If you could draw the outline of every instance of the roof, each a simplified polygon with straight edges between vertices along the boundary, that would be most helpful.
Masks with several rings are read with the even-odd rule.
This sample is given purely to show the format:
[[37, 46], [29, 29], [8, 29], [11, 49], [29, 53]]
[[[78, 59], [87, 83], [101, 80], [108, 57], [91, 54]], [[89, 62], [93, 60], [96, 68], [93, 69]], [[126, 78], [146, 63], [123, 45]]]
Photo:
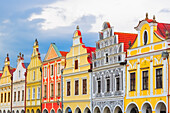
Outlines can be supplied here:
[[60, 52], [62, 56], [66, 56], [68, 52], [62, 51], [60, 51]]
[[92, 52], [95, 52], [96, 48], [94, 47], [87, 47], [84, 45], [81, 46], [84, 48], [86, 48], [88, 54], [89, 52], [90, 54], [87, 59], [90, 64], [92, 63], [91, 59], [92, 61]]
[[22, 63], [22, 66], [26, 69], [28, 67], [29, 63]]
[[3, 73], [0, 73], [0, 77], [1, 77]]
[[165, 39], [166, 37], [166, 32], [167, 30], [170, 34], [170, 24], [164, 23], [158, 23], [157, 27], [157, 31], [155, 31], [159, 36]]
[[13, 74], [13, 73], [16, 69], [17, 68], [13, 68], [9, 66], [8, 67], [9, 71], [12, 76]]
[[127, 50], [129, 47], [129, 42], [130, 40], [132, 45], [137, 37], [137, 34], [130, 33], [126, 33], [116, 32], [113, 34], [118, 35], [119, 44], [120, 43], [124, 43], [124, 51], [127, 52]]

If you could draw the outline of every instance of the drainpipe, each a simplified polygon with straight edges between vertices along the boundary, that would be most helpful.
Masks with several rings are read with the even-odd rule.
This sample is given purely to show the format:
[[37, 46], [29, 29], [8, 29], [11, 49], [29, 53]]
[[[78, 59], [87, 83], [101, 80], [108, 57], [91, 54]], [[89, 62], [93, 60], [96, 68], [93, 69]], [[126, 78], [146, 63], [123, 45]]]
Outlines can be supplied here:
[[12, 73], [11, 80], [11, 113], [12, 113], [12, 98], [13, 86], [13, 75]]
[[41, 113], [42, 113], [42, 67], [41, 69], [42, 65], [40, 68], [41, 76], [41, 97], [40, 101], [41, 105]]
[[24, 97], [25, 95], [24, 100], [25, 98], [24, 105], [25, 113], [26, 113], [26, 91], [27, 79], [27, 70], [26, 68], [25, 77], [25, 93]]
[[61, 104], [62, 109], [62, 113], [63, 113], [63, 68], [61, 71], [61, 103], [62, 105]]

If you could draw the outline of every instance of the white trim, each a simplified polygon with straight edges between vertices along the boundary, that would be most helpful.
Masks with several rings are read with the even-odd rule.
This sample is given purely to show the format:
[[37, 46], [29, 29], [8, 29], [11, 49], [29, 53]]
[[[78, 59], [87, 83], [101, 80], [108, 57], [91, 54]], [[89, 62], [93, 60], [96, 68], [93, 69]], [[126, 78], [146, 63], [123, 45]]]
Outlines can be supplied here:
[[[87, 84], [86, 82], [86, 88], [88, 86], [87, 77], [82, 77], [81, 80], [82, 82], [81, 86], [82, 84], [82, 89], [81, 94], [83, 95], [87, 95], [87, 91], [86, 94], [83, 94], [83, 80], [87, 79], [86, 80]], [[87, 90], [88, 92], [88, 87]], [[90, 90], [92, 90], [91, 88]], [[90, 84], [91, 86], [91, 83]]]
[[156, 109], [159, 103], [163, 103], [165, 105], [166, 109], [166, 112], [168, 108], [166, 103], [163, 101], [161, 100], [156, 103], [154, 111], [156, 111]]
[[[143, 33], [143, 38], [142, 36], [143, 42], [142, 40], [143, 44], [144, 45], [147, 45], [149, 42], [149, 36], [148, 38], [149, 35], [147, 30], [146, 30], [144, 30]], [[146, 44], [145, 44], [144, 39], [145, 31], [146, 31], [147, 35], [147, 40]]]
[[[137, 90], [137, 91], [137, 96], [140, 96], [140, 63], [137, 65], [137, 75], [135, 75], [137, 79], [137, 89], [136, 88], [134, 89]], [[136, 87], [136, 79], [135, 80], [135, 87]], [[139, 60], [138, 58], [138, 62], [140, 62], [140, 58]], [[138, 83], [138, 81], [139, 81], [139, 82]]]
[[126, 113], [128, 108], [128, 107], [133, 104], [137, 107], [138, 111], [140, 111], [138, 105], [134, 102], [130, 102], [127, 106], [125, 110]]
[[[153, 95], [153, 87], [154, 89], [153, 85], [153, 56], [150, 57], [150, 58], [152, 61], [151, 63], [150, 61], [150, 69], [152, 69], [150, 72], [150, 95]], [[155, 75], [155, 77], [156, 77], [156, 76]], [[156, 84], [156, 81], [155, 82]]]
[[102, 109], [101, 111], [101, 108], [97, 105], [93, 107], [93, 113], [94, 113], [95, 109], [98, 108], [100, 112], [101, 113]]
[[142, 111], [142, 107], [143, 108], [145, 104], [149, 104], [153, 112], [154, 110], [151, 103], [149, 101], [145, 101], [142, 105], [141, 107], [141, 111]]
[[[66, 81], [66, 97], [72, 96], [71, 95], [71, 81], [72, 80], [68, 79]], [[70, 82], [70, 95], [67, 95], [67, 82]]]
[[111, 113], [111, 108], [107, 105], [106, 105], [103, 107], [103, 111], [100, 113], [104, 113], [104, 111], [106, 108], [110, 108], [109, 109]]
[[124, 109], [119, 105], [116, 105], [113, 109], [113, 113], [115, 113], [115, 110], [118, 106], [120, 108], [123, 113], [124, 113]]

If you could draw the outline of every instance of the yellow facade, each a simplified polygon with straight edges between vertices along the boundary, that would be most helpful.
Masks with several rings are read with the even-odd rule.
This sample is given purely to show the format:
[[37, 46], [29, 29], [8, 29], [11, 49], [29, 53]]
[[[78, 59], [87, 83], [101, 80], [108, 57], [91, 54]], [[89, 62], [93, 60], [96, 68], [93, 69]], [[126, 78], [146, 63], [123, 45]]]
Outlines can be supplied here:
[[38, 41], [36, 40], [33, 47], [33, 52], [32, 54], [30, 63], [27, 69], [27, 75], [26, 79], [27, 83], [26, 92], [26, 112], [29, 113], [38, 113], [36, 112], [40, 113], [41, 111], [41, 73], [40, 68], [42, 64], [39, 51], [38, 49], [39, 49]]
[[[73, 45], [70, 50], [66, 57], [66, 66], [63, 72], [63, 77], [64, 85], [63, 83], [64, 89], [63, 88], [64, 106], [64, 112], [67, 113], [68, 113], [71, 109], [72, 113], [78, 113], [80, 109], [81, 112], [86, 112], [91, 111], [90, 98], [91, 89], [90, 88], [91, 84], [90, 86], [91, 73], [88, 70], [92, 69], [88, 60], [90, 53], [88, 53], [87, 49], [82, 42], [81, 32], [78, 30], [76, 30], [74, 34], [73, 41]], [[86, 94], [83, 94], [83, 80], [86, 79], [86, 90], [87, 90]], [[78, 80], [78, 95], [75, 94], [75, 81]], [[67, 92], [67, 82], [70, 82], [70, 94], [68, 97]], [[76, 59], [78, 62], [78, 67], [76, 70], [75, 65], [76, 65], [75, 63]]]
[[[146, 20], [141, 21], [137, 27], [135, 28], [138, 32], [138, 36], [136, 40], [132, 46], [127, 52], [127, 66], [126, 87], [126, 91], [124, 107], [124, 111], [127, 113], [139, 113], [152, 113], [165, 113], [167, 110], [167, 99], [168, 83], [167, 79], [168, 75], [168, 67], [167, 58], [164, 58], [162, 55], [163, 50], [167, 49], [167, 44], [166, 39], [164, 39], [156, 35], [154, 32], [157, 31], [157, 23], [153, 21], [154, 22], [148, 22], [148, 19], [144, 19]], [[156, 72], [156, 71], [161, 73], [162, 81], [162, 85], [160, 81], [159, 83], [161, 84], [158, 88], [158, 78], [155, 78], [159, 75]], [[145, 34], [144, 36], [145, 30], [147, 33], [147, 42], [145, 39]], [[135, 80], [131, 78], [133, 78], [133, 73], [135, 76]], [[146, 78], [145, 75], [149, 75]], [[133, 80], [136, 81], [132, 83]], [[131, 84], [136, 84], [134, 85]]]
[[10, 67], [10, 61], [7, 53], [7, 56], [5, 60], [5, 64], [4, 66], [3, 73], [0, 80], [0, 109], [1, 107], [0, 111], [2, 112], [6, 111], [4, 112], [9, 113], [11, 110], [11, 79], [13, 75], [13, 73], [15, 70], [14, 68]]

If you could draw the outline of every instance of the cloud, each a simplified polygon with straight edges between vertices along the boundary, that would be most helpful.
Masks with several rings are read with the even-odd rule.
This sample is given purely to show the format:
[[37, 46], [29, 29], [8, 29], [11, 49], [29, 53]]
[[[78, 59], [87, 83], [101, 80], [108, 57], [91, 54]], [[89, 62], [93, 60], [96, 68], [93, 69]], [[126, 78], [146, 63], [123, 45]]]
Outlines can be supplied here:
[[[49, 30], [58, 28], [63, 27], [68, 27], [74, 25], [75, 22], [85, 23], [83, 19], [79, 20], [84, 17], [89, 17], [87, 16], [91, 15], [95, 18], [93, 22], [90, 23], [90, 29], [88, 25], [88, 31], [86, 32], [97, 32], [102, 29], [101, 28], [104, 21], [109, 21], [112, 25], [116, 26], [117, 30], [128, 31], [132, 32], [133, 30], [134, 32], [133, 28], [137, 23], [138, 22], [133, 22], [134, 18], [141, 19], [145, 18], [145, 13], [147, 12], [150, 14], [155, 15], [153, 14], [158, 15], [159, 11], [164, 7], [167, 7], [170, 2], [168, 1], [170, 0], [165, 0], [164, 3], [161, 2], [157, 0], [149, 0], [151, 1], [143, 0], [137, 0], [139, 1], [133, 0], [128, 0], [130, 1], [122, 0], [92, 0], [65, 0], [61, 1], [58, 1], [49, 5], [42, 7], [42, 12], [38, 14], [34, 13], [28, 18], [29, 21], [33, 21], [37, 19], [42, 19], [45, 21], [38, 23], [43, 31], [44, 30]], [[159, 4], [159, 7], [155, 7], [155, 6]]]
[[170, 13], [170, 9], [166, 8], [162, 9], [159, 11], [162, 13]]
[[10, 20], [8, 19], [5, 20], [1, 23], [6, 24], [10, 22]]

